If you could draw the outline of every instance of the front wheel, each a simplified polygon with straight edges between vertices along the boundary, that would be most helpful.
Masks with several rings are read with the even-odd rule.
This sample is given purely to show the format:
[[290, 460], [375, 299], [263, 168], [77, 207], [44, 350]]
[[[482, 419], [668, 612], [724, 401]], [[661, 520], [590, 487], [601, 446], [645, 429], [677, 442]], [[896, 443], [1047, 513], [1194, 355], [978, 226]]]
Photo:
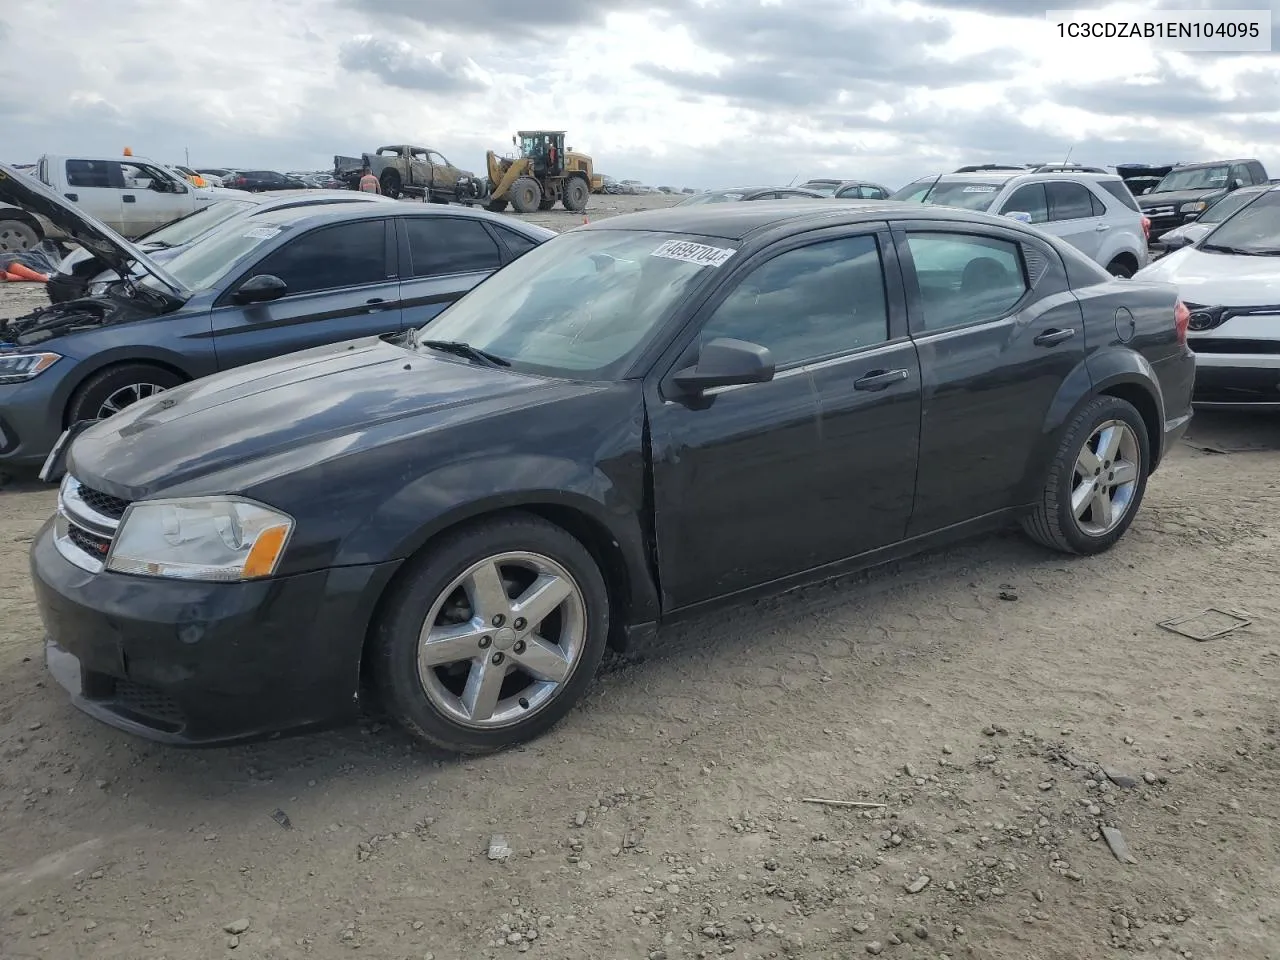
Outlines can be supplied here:
[[433, 544], [407, 568], [374, 630], [374, 678], [388, 712], [410, 732], [429, 744], [452, 752], [481, 753], [502, 749], [538, 736], [559, 721], [583, 695], [605, 651], [610, 606], [604, 580], [589, 551], [565, 530], [534, 516], [513, 514], [470, 525]]
[[1022, 523], [1029, 536], [1046, 546], [1069, 554], [1090, 555], [1106, 551], [1120, 539], [1134, 518], [1144, 494], [1150, 466], [1150, 443], [1146, 427], [1138, 411], [1129, 402], [1110, 396], [1100, 396], [1090, 400], [1071, 422], [1053, 461], [1039, 502]]
[[105, 419], [141, 400], [148, 398], [185, 382], [183, 377], [169, 370], [145, 363], [131, 363], [105, 369], [91, 377], [77, 389], [69, 405], [66, 418], [68, 425], [83, 420]]

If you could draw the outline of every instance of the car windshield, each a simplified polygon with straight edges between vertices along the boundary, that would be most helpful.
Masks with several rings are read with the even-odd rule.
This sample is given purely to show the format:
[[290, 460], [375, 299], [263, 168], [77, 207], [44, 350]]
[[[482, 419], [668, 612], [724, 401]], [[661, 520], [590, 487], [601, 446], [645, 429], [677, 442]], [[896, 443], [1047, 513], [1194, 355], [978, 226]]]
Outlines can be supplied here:
[[1225, 165], [1205, 168], [1177, 170], [1170, 172], [1150, 192], [1154, 194], [1175, 191], [1217, 189], [1227, 186], [1229, 167]]
[[681, 206], [711, 203], [717, 203], [742, 200], [745, 194], [739, 191], [715, 191], [694, 195], [676, 204]]
[[1264, 256], [1280, 256], [1280, 191], [1272, 190], [1264, 193], [1252, 203], [1239, 210], [1216, 227], [1201, 241], [1200, 249], [1209, 252]]
[[833, 196], [835, 192], [839, 187], [839, 183], [829, 182], [811, 182], [802, 185], [803, 188], [817, 192], [829, 197]]
[[169, 248], [183, 245], [202, 235], [240, 212], [255, 206], [252, 201], [226, 200], [213, 203], [182, 218], [164, 226], [144, 236], [140, 242], [143, 248]]
[[908, 184], [889, 196], [891, 200], [904, 202], [919, 202], [937, 181], [937, 177], [928, 177]]
[[[164, 264], [164, 269], [190, 291], [197, 292], [210, 289], [236, 268], [260, 246], [291, 227], [260, 218], [244, 222], [232, 221], [223, 224], [202, 241], [189, 247]], [[151, 286], [158, 283], [151, 278], [143, 282]]]
[[1261, 191], [1238, 191], [1227, 195], [1207, 209], [1196, 222], [1203, 223], [1217, 223], [1222, 221], [1263, 194]]
[[977, 182], [966, 180], [962, 181], [939, 181], [921, 202], [929, 204], [957, 207], [974, 211], [987, 211], [1004, 184], [997, 182]]
[[662, 232], [603, 230], [574, 231], [548, 240], [491, 276], [415, 333], [415, 345], [431, 340], [463, 342], [509, 362], [516, 369], [538, 374], [585, 380], [608, 380], [622, 371], [679, 303], [696, 287], [714, 275], [735, 252], [731, 243], [719, 239]]

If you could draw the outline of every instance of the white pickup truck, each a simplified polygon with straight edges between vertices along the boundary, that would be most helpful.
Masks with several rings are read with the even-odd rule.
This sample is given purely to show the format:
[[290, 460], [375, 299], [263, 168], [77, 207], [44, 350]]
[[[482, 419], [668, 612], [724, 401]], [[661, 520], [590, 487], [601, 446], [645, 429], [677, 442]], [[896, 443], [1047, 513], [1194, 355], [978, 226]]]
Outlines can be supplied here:
[[[44, 155], [29, 173], [127, 238], [135, 238], [186, 215], [234, 191], [197, 187], [157, 162], [134, 156], [96, 157]], [[61, 234], [51, 224], [11, 206], [0, 204], [0, 254], [29, 248], [46, 238], [57, 238]]]

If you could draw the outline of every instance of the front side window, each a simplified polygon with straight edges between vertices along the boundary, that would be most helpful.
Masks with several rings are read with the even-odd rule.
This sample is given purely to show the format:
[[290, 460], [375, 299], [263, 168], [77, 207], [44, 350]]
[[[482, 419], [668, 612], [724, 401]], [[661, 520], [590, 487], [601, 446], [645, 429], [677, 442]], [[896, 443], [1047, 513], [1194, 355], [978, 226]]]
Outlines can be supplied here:
[[608, 379], [623, 370], [691, 291], [712, 280], [737, 254], [733, 243], [715, 238], [651, 231], [587, 229], [563, 234], [541, 244], [485, 279], [418, 332], [418, 339], [463, 341], [507, 360], [518, 370], [577, 379]]
[[1019, 248], [1016, 243], [995, 237], [964, 234], [913, 232], [906, 236], [920, 291], [923, 327], [927, 331], [999, 319], [1007, 315], [1028, 289]]
[[403, 219], [409, 240], [414, 277], [438, 276], [496, 269], [501, 265], [500, 248], [480, 222], [456, 217], [412, 217]]
[[859, 197], [865, 199], [887, 199], [887, 192], [880, 187], [868, 185], [863, 185], [858, 188], [859, 192]]
[[70, 159], [66, 161], [66, 177], [69, 186], [84, 188], [109, 188], [121, 185], [119, 161], [88, 160]]
[[1033, 183], [1024, 185], [1016, 189], [1002, 207], [1002, 213], [1023, 212], [1030, 214], [1030, 222], [1034, 224], [1046, 222], [1049, 218], [1048, 203], [1044, 183]]
[[264, 258], [253, 272], [279, 277], [286, 284], [288, 295], [378, 283], [386, 281], [385, 220], [359, 220], [320, 228], [297, 237]]
[[701, 332], [701, 343], [722, 337], [745, 340], [768, 348], [779, 368], [828, 357], [885, 342], [888, 338], [888, 316], [880, 252], [875, 236], [859, 236], [816, 243], [779, 254], [748, 273], [708, 319]]

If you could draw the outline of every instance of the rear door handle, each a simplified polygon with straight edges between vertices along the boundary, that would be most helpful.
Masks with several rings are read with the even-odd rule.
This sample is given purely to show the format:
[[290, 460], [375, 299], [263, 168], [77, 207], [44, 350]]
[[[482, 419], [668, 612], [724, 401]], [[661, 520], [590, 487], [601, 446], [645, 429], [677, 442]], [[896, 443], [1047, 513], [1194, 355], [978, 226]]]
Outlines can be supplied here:
[[1095, 227], [1095, 231], [1100, 232], [1106, 231], [1110, 229], [1110, 224], [1100, 224]]
[[65, 193], [64, 196], [68, 199], [74, 202], [78, 202], [78, 194], [74, 193]]
[[895, 369], [893, 370], [875, 370], [854, 381], [853, 385], [856, 390], [871, 391], [883, 390], [894, 383], [907, 380], [910, 376], [907, 369]]
[[123, 202], [128, 203], [132, 203], [136, 202], [136, 197], [133, 195], [125, 194], [122, 198]]
[[1074, 328], [1068, 328], [1066, 329], [1051, 329], [1040, 334], [1034, 338], [1033, 344], [1043, 346], [1052, 346], [1066, 341], [1074, 337], [1076, 332]]

